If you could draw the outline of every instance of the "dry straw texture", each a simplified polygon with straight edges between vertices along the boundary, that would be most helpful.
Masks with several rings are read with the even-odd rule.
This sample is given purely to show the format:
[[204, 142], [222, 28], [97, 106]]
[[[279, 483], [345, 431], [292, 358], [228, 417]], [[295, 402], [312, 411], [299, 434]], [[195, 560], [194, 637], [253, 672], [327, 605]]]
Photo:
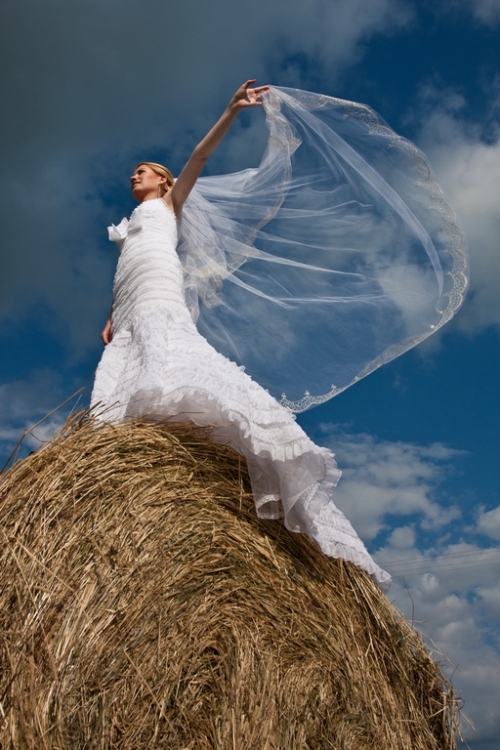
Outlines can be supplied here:
[[280, 523], [257, 520], [244, 464], [238, 455], [212, 442], [206, 435], [179, 425], [128, 424], [97, 428], [85, 417], [77, 418], [56, 441], [16, 464], [5, 476], [0, 488], [1, 548], [0, 744], [3, 749], [164, 748], [170, 750], [404, 750], [452, 749], [453, 699], [439, 671], [417, 636], [363, 572], [349, 564], [327, 559], [305, 537], [288, 533]]

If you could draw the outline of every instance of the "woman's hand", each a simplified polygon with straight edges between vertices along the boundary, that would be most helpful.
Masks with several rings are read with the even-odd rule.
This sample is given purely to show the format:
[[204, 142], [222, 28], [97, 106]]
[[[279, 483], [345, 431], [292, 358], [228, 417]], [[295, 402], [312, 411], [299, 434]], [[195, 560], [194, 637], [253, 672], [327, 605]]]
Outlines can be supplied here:
[[269, 90], [269, 86], [264, 86], [249, 88], [251, 84], [255, 83], [256, 79], [249, 79], [241, 86], [240, 86], [230, 101], [227, 109], [232, 112], [236, 113], [243, 109], [254, 106], [260, 106], [263, 104], [261, 96]]
[[111, 318], [108, 318], [106, 325], [101, 334], [101, 338], [104, 344], [107, 345], [111, 342], [113, 337], [112, 332], [112, 327]]
[[252, 79], [245, 82], [236, 92], [220, 118], [201, 142], [197, 145], [188, 161], [181, 172], [173, 187], [164, 199], [173, 210], [178, 218], [180, 218], [182, 207], [200, 174], [207, 160], [222, 141], [234, 120], [240, 111], [249, 107], [263, 105], [262, 96], [269, 90], [269, 86], [249, 88], [256, 79]]

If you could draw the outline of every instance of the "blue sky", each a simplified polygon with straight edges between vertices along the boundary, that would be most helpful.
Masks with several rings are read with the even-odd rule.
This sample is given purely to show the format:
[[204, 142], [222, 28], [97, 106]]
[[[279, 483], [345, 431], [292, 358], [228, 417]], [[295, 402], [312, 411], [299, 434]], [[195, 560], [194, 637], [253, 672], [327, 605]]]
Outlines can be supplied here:
[[[116, 255], [104, 228], [133, 209], [127, 183], [131, 168], [141, 158], [160, 160], [177, 172], [193, 146], [215, 120], [235, 88], [248, 76], [273, 84], [303, 88], [370, 104], [399, 133], [414, 140], [428, 157], [462, 223], [470, 246], [471, 292], [457, 318], [423, 345], [384, 367], [328, 403], [301, 415], [300, 422], [312, 437], [334, 449], [344, 473], [336, 498], [378, 559], [396, 575], [390, 597], [458, 668], [453, 679], [475, 729], [463, 725], [469, 746], [477, 750], [494, 750], [500, 735], [500, 499], [498, 475], [500, 275], [500, 0], [254, 0], [251, 4], [237, 0], [184, 0], [183, 4], [164, 0], [76, 0], [65, 4], [52, 0], [4, 2], [1, 24], [3, 124], [1, 140], [2, 271], [0, 277], [0, 448], [6, 458], [21, 433], [83, 385], [82, 405], [88, 403], [93, 374], [101, 352], [99, 335], [108, 310]], [[208, 167], [212, 174], [257, 164], [266, 137], [261, 117], [243, 117]], [[35, 431], [40, 440], [50, 436], [65, 417], [65, 407]], [[33, 436], [26, 441], [26, 451], [38, 444]]]

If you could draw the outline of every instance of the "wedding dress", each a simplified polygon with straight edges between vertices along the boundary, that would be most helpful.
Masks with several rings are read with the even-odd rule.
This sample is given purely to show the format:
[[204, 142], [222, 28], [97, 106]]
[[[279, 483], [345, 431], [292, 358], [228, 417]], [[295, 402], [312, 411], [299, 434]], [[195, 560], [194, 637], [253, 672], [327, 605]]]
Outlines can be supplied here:
[[177, 251], [177, 220], [161, 198], [144, 202], [135, 209], [129, 222], [125, 219], [119, 226], [110, 228], [110, 236], [121, 248], [115, 279], [112, 315], [113, 337], [105, 349], [96, 373], [92, 402], [100, 410], [102, 419], [113, 422], [135, 417], [191, 422], [212, 428], [215, 439], [230, 445], [246, 457], [257, 511], [260, 518], [275, 519], [283, 517], [288, 530], [306, 533], [319, 544], [325, 554], [351, 561], [367, 571], [383, 589], [389, 588], [390, 576], [375, 564], [349, 522], [331, 500], [331, 490], [337, 484], [340, 474], [332, 453], [314, 444], [295, 421], [294, 415], [245, 373], [244, 369], [217, 352], [198, 332], [185, 301], [183, 271]]
[[263, 99], [270, 139], [259, 167], [233, 174], [200, 178], [185, 204], [180, 225], [162, 200], [148, 200], [136, 208], [130, 219], [110, 228], [110, 237], [121, 249], [115, 278], [112, 317], [113, 340], [106, 348], [97, 371], [92, 400], [107, 421], [120, 421], [132, 417], [185, 420], [213, 428], [215, 438], [232, 446], [247, 459], [257, 513], [264, 518], [283, 518], [288, 530], [308, 533], [328, 556], [344, 558], [365, 569], [384, 590], [391, 578], [374, 563], [352, 526], [330, 499], [340, 475], [331, 452], [314, 444], [296, 423], [294, 413], [322, 403], [435, 332], [450, 319], [462, 303], [467, 286], [467, 258], [462, 234], [424, 157], [414, 145], [397, 135], [368, 107], [312, 93], [272, 87]]

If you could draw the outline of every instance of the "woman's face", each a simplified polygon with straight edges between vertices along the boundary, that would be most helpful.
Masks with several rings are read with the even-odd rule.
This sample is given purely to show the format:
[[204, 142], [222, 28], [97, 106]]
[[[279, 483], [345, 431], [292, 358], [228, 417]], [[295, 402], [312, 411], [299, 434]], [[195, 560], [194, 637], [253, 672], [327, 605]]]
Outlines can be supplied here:
[[166, 179], [156, 174], [148, 165], [139, 165], [135, 170], [131, 178], [131, 190], [134, 197], [139, 202], [159, 197], [158, 189], [159, 185], [165, 183]]

